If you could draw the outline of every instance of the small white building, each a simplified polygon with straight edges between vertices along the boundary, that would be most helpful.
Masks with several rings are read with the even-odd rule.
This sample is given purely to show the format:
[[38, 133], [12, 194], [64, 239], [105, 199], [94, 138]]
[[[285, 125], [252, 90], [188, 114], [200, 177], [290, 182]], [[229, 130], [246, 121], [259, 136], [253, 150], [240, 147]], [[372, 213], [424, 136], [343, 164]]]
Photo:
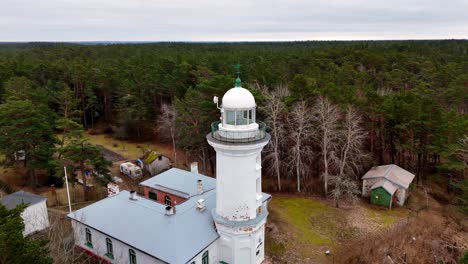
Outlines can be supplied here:
[[163, 171], [168, 169], [172, 167], [171, 160], [167, 157], [154, 151], [149, 151], [140, 159], [143, 163], [143, 168], [151, 175], [156, 175]]
[[0, 199], [0, 203], [8, 209], [12, 209], [22, 204], [27, 204], [27, 208], [22, 212], [21, 216], [24, 222], [25, 228], [22, 235], [26, 236], [35, 232], [41, 231], [49, 227], [49, 221], [47, 207], [46, 203], [48, 199], [42, 196], [22, 191], [20, 191], [6, 196]]
[[[371, 199], [371, 202], [385, 205], [390, 207], [394, 200], [398, 205], [403, 206], [409, 194], [409, 187], [413, 180], [415, 175], [394, 164], [389, 164], [391, 165], [376, 166], [370, 169], [362, 178], [363, 182], [362, 191], [362, 197], [369, 197], [372, 191], [381, 188], [386, 192], [386, 201], [379, 201]], [[377, 199], [381, 199], [384, 197], [377, 197]]]
[[138, 166], [136, 165], [131, 162], [125, 162], [121, 164], [120, 164], [119, 168], [121, 173], [133, 179], [138, 178], [143, 176], [142, 169]]

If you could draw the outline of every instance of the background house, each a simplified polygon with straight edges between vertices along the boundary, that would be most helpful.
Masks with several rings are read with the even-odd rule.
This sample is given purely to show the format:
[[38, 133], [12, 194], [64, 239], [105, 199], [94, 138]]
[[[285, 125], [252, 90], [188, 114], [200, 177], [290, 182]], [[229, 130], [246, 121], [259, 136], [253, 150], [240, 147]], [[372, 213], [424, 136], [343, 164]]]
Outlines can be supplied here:
[[403, 206], [409, 194], [409, 187], [415, 176], [415, 175], [394, 164], [377, 166], [370, 169], [362, 178], [363, 182], [362, 191], [362, 196], [371, 198], [371, 203], [388, 207], [390, 207], [395, 203], [401, 206]]
[[143, 163], [143, 169], [147, 171], [149, 175], [153, 176], [163, 171], [171, 168], [172, 166], [171, 162], [169, 158], [161, 154], [154, 151], [149, 151], [140, 159]]
[[49, 227], [49, 223], [47, 207], [46, 203], [48, 199], [42, 196], [22, 191], [20, 191], [6, 196], [0, 199], [0, 203], [8, 209], [12, 209], [16, 207], [21, 204], [28, 204], [27, 208], [23, 211], [21, 215], [24, 221], [25, 228], [23, 232], [24, 236], [43, 230]]

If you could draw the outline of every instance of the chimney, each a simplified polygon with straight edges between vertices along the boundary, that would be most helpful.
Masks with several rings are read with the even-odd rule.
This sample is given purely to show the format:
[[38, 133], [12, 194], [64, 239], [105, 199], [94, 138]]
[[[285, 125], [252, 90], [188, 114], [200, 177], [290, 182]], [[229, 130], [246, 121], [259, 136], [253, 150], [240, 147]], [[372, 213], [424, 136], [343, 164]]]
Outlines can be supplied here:
[[198, 194], [202, 194], [203, 192], [203, 184], [201, 179], [197, 180], [197, 192]]
[[198, 171], [198, 162], [192, 162], [190, 165], [192, 174], [193, 173], [198, 173], [196, 174], [200, 173]]
[[205, 200], [203, 199], [199, 199], [197, 202], [197, 209], [200, 211], [204, 211], [206, 208], [205, 204]]
[[136, 193], [133, 189], [131, 192], [130, 190], [130, 195], [129, 199], [132, 200], [136, 201], [137, 200]]
[[171, 216], [169, 215], [174, 215], [175, 211], [174, 213], [174, 208], [172, 206], [168, 206], [165, 208], [166, 214], [166, 215]]

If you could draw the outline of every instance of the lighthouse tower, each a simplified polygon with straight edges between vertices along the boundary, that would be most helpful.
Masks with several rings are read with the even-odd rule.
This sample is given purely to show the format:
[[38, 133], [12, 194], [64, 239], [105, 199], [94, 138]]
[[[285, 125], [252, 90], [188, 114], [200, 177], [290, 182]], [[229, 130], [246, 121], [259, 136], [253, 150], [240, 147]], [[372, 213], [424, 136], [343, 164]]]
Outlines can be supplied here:
[[[264, 123], [256, 121], [256, 104], [253, 95], [246, 89], [241, 87], [241, 81], [239, 76], [236, 80], [235, 87], [226, 92], [222, 99], [220, 121], [214, 122], [211, 127], [211, 133], [207, 135], [208, 143], [216, 150], [216, 179], [216, 208], [211, 212], [216, 225], [217, 230], [220, 235], [219, 244], [219, 257], [220, 263], [239, 264], [252, 264], [261, 263], [264, 259], [264, 235], [266, 219], [268, 214], [267, 203], [269, 196], [261, 192], [261, 152], [263, 148], [270, 140], [270, 136], [266, 131]], [[218, 104], [216, 96], [214, 102]]]

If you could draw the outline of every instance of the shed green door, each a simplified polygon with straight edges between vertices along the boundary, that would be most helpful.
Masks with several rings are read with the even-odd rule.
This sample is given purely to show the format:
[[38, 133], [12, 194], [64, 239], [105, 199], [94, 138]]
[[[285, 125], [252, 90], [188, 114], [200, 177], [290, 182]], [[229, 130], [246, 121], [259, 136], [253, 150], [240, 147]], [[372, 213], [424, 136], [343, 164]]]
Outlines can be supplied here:
[[380, 187], [371, 190], [371, 203], [374, 204], [387, 207], [390, 207], [391, 197], [391, 196], [384, 188]]

